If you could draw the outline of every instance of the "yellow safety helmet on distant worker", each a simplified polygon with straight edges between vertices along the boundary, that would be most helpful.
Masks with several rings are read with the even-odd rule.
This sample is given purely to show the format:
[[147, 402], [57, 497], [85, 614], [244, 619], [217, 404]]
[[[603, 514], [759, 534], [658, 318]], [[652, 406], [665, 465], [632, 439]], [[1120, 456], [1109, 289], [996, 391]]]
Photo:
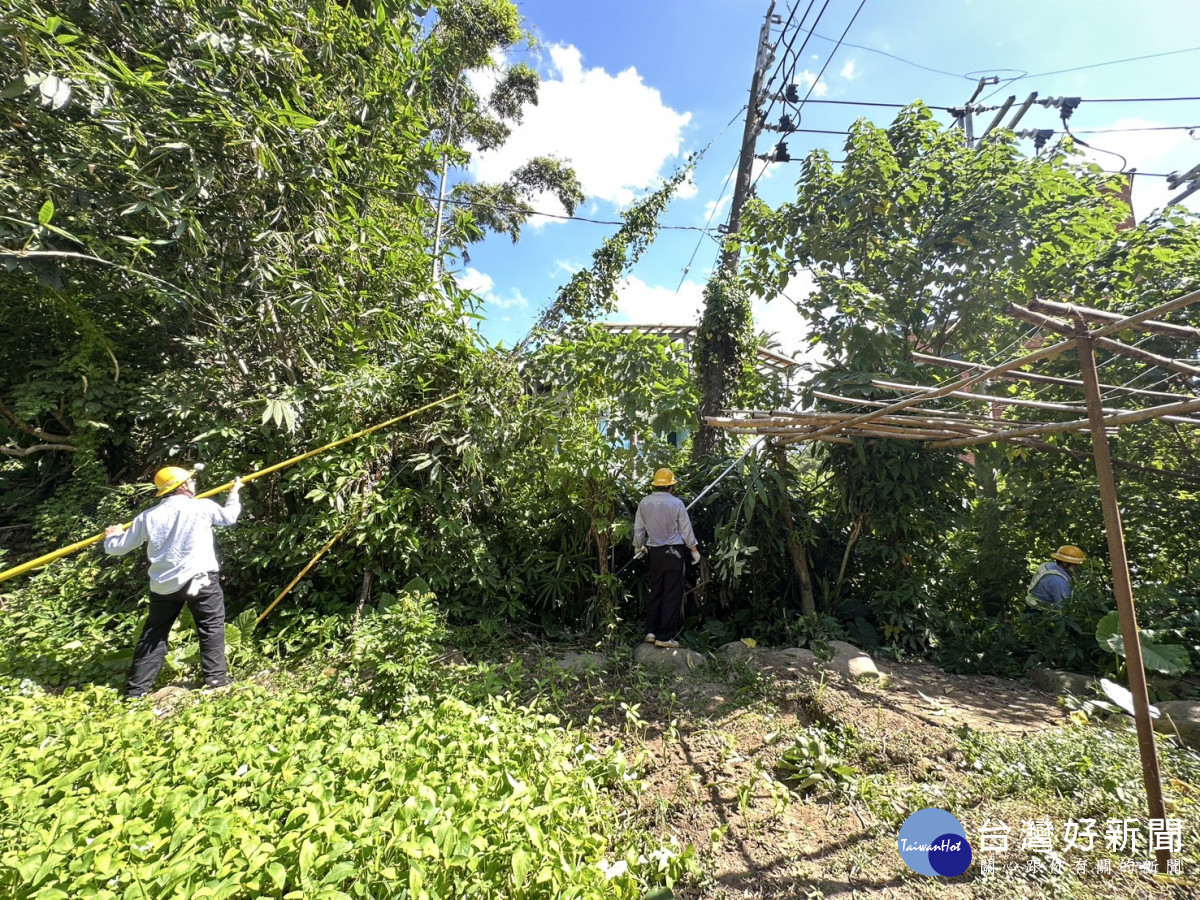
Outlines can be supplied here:
[[661, 468], [655, 472], [652, 482], [653, 487], [668, 487], [677, 484], [677, 480], [672, 471], [667, 468]]
[[193, 476], [193, 472], [178, 466], [167, 466], [158, 470], [154, 476], [154, 483], [157, 490], [156, 496], [160, 497], [173, 491], [186, 482]]
[[1081, 549], [1073, 545], [1063, 545], [1056, 552], [1052, 554], [1052, 558], [1065, 563], [1078, 565], [1082, 563], [1086, 560], [1086, 556]]

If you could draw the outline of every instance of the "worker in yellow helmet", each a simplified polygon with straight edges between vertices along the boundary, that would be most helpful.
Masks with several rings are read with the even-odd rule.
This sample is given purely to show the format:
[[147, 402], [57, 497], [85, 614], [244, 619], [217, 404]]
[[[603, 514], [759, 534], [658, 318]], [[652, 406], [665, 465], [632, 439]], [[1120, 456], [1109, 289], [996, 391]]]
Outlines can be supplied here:
[[193, 615], [199, 636], [201, 665], [206, 688], [215, 688], [230, 683], [225, 652], [225, 608], [214, 545], [213, 528], [235, 525], [241, 511], [240, 497], [241, 478], [234, 480], [224, 507], [208, 499], [196, 499], [195, 472], [174, 465], [160, 469], [153, 478], [158, 496], [166, 499], [136, 516], [127, 531], [119, 524], [105, 529], [104, 551], [112, 555], [124, 555], [145, 544], [150, 565], [150, 609], [135, 649], [125, 691], [127, 699], [136, 699], [148, 693], [165, 660], [170, 631], [186, 602]]
[[1071, 571], [1074, 567], [1084, 562], [1087, 558], [1081, 549], [1073, 545], [1063, 545], [1052, 555], [1052, 559], [1038, 567], [1028, 587], [1025, 600], [1028, 607], [1036, 609], [1061, 609], [1063, 603], [1070, 598], [1072, 592]]
[[673, 495], [677, 480], [671, 470], [663, 468], [656, 472], [652, 481], [652, 493], [640, 502], [635, 516], [634, 531], [635, 557], [648, 556], [650, 592], [646, 607], [646, 642], [665, 648], [679, 648], [678, 635], [682, 629], [686, 565], [684, 553], [689, 552], [693, 563], [699, 563], [700, 555], [688, 513], [682, 501]]

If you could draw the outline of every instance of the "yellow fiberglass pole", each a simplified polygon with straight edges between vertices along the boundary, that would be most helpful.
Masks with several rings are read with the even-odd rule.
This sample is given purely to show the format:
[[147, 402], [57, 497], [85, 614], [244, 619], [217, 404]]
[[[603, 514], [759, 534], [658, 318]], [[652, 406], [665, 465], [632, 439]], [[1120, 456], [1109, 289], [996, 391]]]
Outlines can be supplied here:
[[[242, 478], [243, 482], [248, 482], [283, 469], [364, 436], [391, 426], [420, 413], [448, 402], [461, 396], [463, 392], [456, 392], [419, 408], [297, 456], [249, 474]], [[46, 564], [74, 553], [104, 539], [104, 532], [14, 567], [0, 573], [0, 582], [16, 577]], [[232, 481], [196, 495], [200, 498], [211, 497], [232, 487]], [[121, 527], [126, 530], [132, 523], [125, 523]]]

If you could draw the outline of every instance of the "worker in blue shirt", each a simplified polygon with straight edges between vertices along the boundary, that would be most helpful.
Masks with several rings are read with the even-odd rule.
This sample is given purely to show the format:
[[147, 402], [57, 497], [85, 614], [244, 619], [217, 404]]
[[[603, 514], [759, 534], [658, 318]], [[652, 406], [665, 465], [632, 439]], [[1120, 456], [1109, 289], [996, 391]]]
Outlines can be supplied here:
[[1070, 572], [1073, 568], [1086, 560], [1086, 556], [1078, 547], [1071, 545], [1063, 545], [1052, 556], [1052, 560], [1040, 565], [1036, 571], [1027, 589], [1026, 603], [1030, 608], [1046, 610], [1053, 609], [1058, 610], [1071, 595], [1072, 589]]
[[662, 648], [679, 648], [678, 635], [682, 629], [686, 563], [684, 553], [688, 552], [693, 563], [698, 564], [701, 558], [686, 506], [673, 493], [677, 480], [671, 470], [662, 467], [655, 474], [652, 481], [653, 492], [639, 503], [634, 522], [634, 548], [636, 557], [648, 556], [650, 592], [646, 607], [646, 642]]
[[105, 529], [104, 550], [111, 555], [124, 555], [145, 544], [150, 565], [150, 609], [135, 649], [125, 691], [126, 699], [138, 699], [150, 690], [167, 654], [169, 633], [186, 602], [194, 617], [200, 644], [200, 661], [206, 688], [216, 688], [230, 683], [225, 652], [225, 608], [214, 545], [213, 528], [235, 524], [242, 510], [239, 497], [241, 478], [235, 479], [224, 507], [208, 499], [196, 499], [194, 473], [175, 465], [159, 469], [154, 478], [157, 495], [166, 499], [136, 516], [127, 531], [119, 524]]

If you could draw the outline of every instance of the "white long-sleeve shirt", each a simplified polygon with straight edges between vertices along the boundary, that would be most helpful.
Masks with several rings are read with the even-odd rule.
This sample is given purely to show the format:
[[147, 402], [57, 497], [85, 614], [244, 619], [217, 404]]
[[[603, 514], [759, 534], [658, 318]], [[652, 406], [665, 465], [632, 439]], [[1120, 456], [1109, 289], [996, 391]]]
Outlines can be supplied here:
[[635, 517], [634, 532], [634, 548], [646, 545], [653, 547], [683, 544], [690, 549], [696, 548], [697, 543], [685, 505], [680, 499], [665, 491], [655, 491], [640, 501]]
[[136, 517], [125, 532], [104, 539], [104, 550], [111, 555], [125, 555], [146, 543], [149, 562], [150, 590], [157, 594], [169, 594], [181, 590], [197, 575], [218, 570], [212, 528], [235, 525], [241, 511], [240, 498], [232, 491], [223, 507], [209, 499], [199, 499], [179, 494], [173, 494]]

